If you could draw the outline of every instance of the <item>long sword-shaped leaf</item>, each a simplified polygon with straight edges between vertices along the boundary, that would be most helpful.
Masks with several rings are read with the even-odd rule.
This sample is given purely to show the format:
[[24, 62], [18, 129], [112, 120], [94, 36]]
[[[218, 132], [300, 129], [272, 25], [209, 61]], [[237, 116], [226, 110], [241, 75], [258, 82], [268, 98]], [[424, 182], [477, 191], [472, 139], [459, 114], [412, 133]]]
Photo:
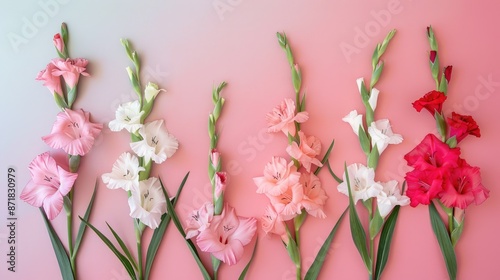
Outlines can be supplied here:
[[445, 261], [448, 273], [451, 280], [455, 280], [457, 272], [457, 265], [455, 252], [447, 230], [434, 204], [435, 203], [430, 203], [429, 208], [430, 217], [432, 228], [434, 232], [438, 242]]
[[55, 253], [59, 266], [62, 276], [63, 280], [75, 280], [71, 266], [70, 260], [66, 251], [60, 239], [57, 234], [53, 228], [44, 211], [43, 208], [39, 208], [41, 213], [44, 221]]
[[138, 269], [138, 267], [132, 255], [123, 241], [112, 227], [106, 222], [106, 223], [108, 227], [111, 231], [113, 235], [117, 241], [125, 255], [136, 270]]
[[[79, 249], [83, 236], [85, 232], [86, 228], [85, 224], [81, 223], [80, 224], [79, 229], [77, 235], [73, 252], [73, 256], [70, 257], [75, 258]], [[93, 205], [95, 198], [97, 186], [97, 180], [90, 200], [83, 218], [84, 220], [88, 221], [90, 216]]]
[[134, 270], [132, 265], [125, 255], [119, 252], [118, 250], [108, 238], [103, 234], [95, 227], [82, 218], [80, 217], [79, 217], [82, 222], [93, 230], [98, 236], [118, 258], [124, 267], [131, 278], [132, 279], [136, 279], [135, 271]]
[[396, 223], [400, 208], [399, 204], [398, 206], [395, 206], [393, 210], [386, 220], [385, 224], [383, 226], [382, 231], [380, 237], [375, 270], [375, 280], [379, 280], [387, 262], [390, 251], [391, 242]]
[[351, 232], [352, 237], [355, 245], [358, 250], [367, 269], [370, 275], [372, 272], [372, 261], [370, 258], [366, 242], [366, 234], [360, 220], [355, 207], [352, 195], [349, 176], [346, 164], [344, 164], [344, 170], [346, 177], [346, 181], [348, 186], [349, 202], [349, 213]]
[[249, 268], [254, 258], [256, 251], [258, 242], [258, 238], [257, 236], [255, 243], [251, 257], [249, 261], [241, 273], [238, 279], [239, 280], [244, 280], [248, 271]]
[[320, 249], [314, 261], [311, 266], [308, 270], [305, 276], [304, 280], [310, 280], [317, 279], [329, 249], [336, 232], [342, 220], [349, 208], [346, 208], [338, 220], [328, 236]]
[[[173, 206], [172, 202], [168, 199], [166, 199], [167, 203], [167, 211], [178, 230], [181, 234], [185, 241], [197, 264], [198, 265], [203, 277], [203, 279], [207, 280], [211, 280], [210, 274], [208, 272], [204, 266], [201, 260], [196, 248], [194, 244], [191, 240], [187, 239], [185, 239], [186, 235], [181, 224]], [[169, 197], [167, 192], [160, 180], [164, 192], [166, 197]]]
[[[154, 230], [147, 252], [146, 257], [145, 269], [144, 280], [148, 280], [150, 275], [151, 269], [157, 252], [163, 238], [165, 232], [170, 222], [171, 218], [167, 213], [162, 216], [161, 222], [159, 227]], [[172, 202], [175, 208], [179, 196], [186, 182], [189, 175], [189, 171], [183, 179]], [[168, 199], [168, 197], [165, 198]]]
[[329, 171], [331, 175], [339, 184], [343, 182], [342, 179], [341, 179], [337, 176], [336, 175], [331, 168], [329, 161], [327, 159], [326, 163]]
[[[321, 162], [323, 165], [327, 162], [334, 145], [334, 141], [336, 140], [332, 140], [332, 141]], [[322, 167], [318, 167], [313, 174], [318, 175]]]

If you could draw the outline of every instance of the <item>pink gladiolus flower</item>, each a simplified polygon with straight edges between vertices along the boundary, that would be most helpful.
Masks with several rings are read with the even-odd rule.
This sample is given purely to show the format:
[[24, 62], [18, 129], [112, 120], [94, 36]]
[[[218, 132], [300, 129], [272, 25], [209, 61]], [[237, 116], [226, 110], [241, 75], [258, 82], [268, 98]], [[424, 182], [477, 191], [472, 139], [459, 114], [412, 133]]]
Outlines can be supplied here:
[[205, 230], [209, 227], [214, 215], [214, 207], [212, 203], [206, 202], [200, 209], [194, 210], [191, 213], [187, 222], [189, 226], [185, 229], [186, 233], [186, 239], [192, 238], [196, 236], [201, 232]]
[[263, 177], [257, 177], [253, 178], [254, 182], [258, 186], [257, 193], [264, 193], [273, 196], [281, 195], [289, 189], [289, 186], [298, 183], [301, 174], [297, 172], [297, 168], [293, 164], [293, 162], [288, 163], [284, 158], [278, 157], [273, 157], [271, 162], [266, 164]]
[[280, 236], [283, 242], [287, 245], [289, 241], [286, 231], [284, 222], [271, 204], [266, 207], [266, 211], [264, 215], [261, 219], [262, 228], [265, 232], [267, 234], [271, 233]]
[[226, 187], [227, 176], [226, 172], [217, 172], [214, 179], [215, 181], [215, 189], [214, 198], [217, 199], [221, 196], [224, 191]]
[[47, 87], [52, 94], [57, 94], [61, 96], [62, 97], [63, 96], [63, 92], [62, 90], [60, 77], [53, 74], [53, 70], [54, 71], [58, 70], [56, 66], [54, 64], [50, 63], [49, 63], [44, 70], [40, 71], [37, 76], [35, 80], [44, 81], [43, 86]]
[[47, 152], [38, 156], [30, 163], [29, 168], [32, 178], [28, 183], [21, 193], [20, 198], [29, 204], [35, 207], [43, 207], [48, 219], [52, 220], [61, 212], [63, 205], [63, 197], [69, 193], [74, 183], [78, 176], [78, 174], [69, 172], [57, 165], [55, 160]]
[[290, 135], [295, 136], [296, 130], [295, 126], [295, 122], [300, 123], [305, 122], [308, 118], [308, 112], [300, 112], [295, 115], [295, 105], [292, 99], [285, 99], [281, 104], [273, 109], [273, 111], [267, 114], [266, 117], [268, 124], [268, 132], [275, 132], [282, 131], [286, 136]]
[[88, 72], [85, 72], [88, 61], [85, 59], [80, 58], [72, 59], [65, 59], [67, 60], [61, 59], [53, 59], [51, 63], [57, 67], [52, 72], [53, 75], [58, 76], [63, 76], [65, 82], [70, 88], [74, 88], [78, 82], [80, 75], [89, 76]]
[[408, 172], [405, 177], [408, 187], [406, 194], [410, 199], [410, 206], [415, 207], [419, 204], [429, 205], [431, 201], [439, 195], [443, 189], [443, 179], [440, 173], [432, 170], [420, 171], [422, 170], [415, 169], [415, 170]]
[[419, 145], [418, 145], [411, 151], [404, 156], [404, 159], [409, 163], [407, 164], [417, 169], [422, 170], [439, 171], [442, 175], [450, 168], [456, 167], [460, 152], [459, 148], [451, 148], [446, 144], [441, 141], [433, 134], [428, 134]]
[[64, 43], [62, 39], [60, 34], [58, 33], [54, 35], [53, 39], [54, 45], [59, 52], [62, 53], [64, 52]]
[[457, 143], [461, 141], [468, 135], [473, 135], [477, 137], [481, 136], [479, 127], [475, 121], [471, 116], [458, 114], [452, 111], [452, 117], [447, 119], [447, 122], [449, 126], [450, 132], [450, 137], [456, 136]]
[[256, 231], [256, 220], [253, 218], [248, 218], [238, 217], [232, 207], [225, 205], [223, 212], [219, 216], [214, 216], [210, 227], [199, 234], [197, 238], [197, 244], [202, 251], [211, 253], [216, 258], [227, 264], [232, 265], [236, 264], [242, 256], [244, 251], [243, 246], [249, 244]]
[[322, 187], [320, 181], [318, 177], [312, 173], [302, 173], [300, 178], [300, 182], [303, 187], [304, 196], [301, 203], [302, 205], [310, 215], [320, 218], [327, 218], [323, 211], [323, 207], [325, 204], [328, 197], [327, 197], [326, 193]]
[[450, 207], [457, 207], [461, 209], [466, 209], [471, 204], [479, 205], [489, 197], [489, 190], [484, 187], [481, 182], [480, 169], [477, 167], [473, 167], [466, 163], [464, 159], [460, 161], [460, 166], [451, 170], [449, 175], [444, 184], [444, 191], [440, 194], [440, 199], [445, 206]]
[[314, 136], [307, 137], [302, 131], [299, 131], [300, 145], [294, 142], [286, 148], [287, 153], [292, 157], [299, 161], [304, 168], [305, 168], [307, 172], [310, 172], [311, 166], [313, 164], [321, 168], [322, 164], [316, 157], [320, 153], [321, 149], [321, 144], [318, 138]]
[[276, 210], [280, 215], [283, 220], [291, 220], [299, 214], [301, 214], [302, 203], [304, 198], [304, 191], [303, 186], [299, 183], [295, 183], [297, 184], [292, 185], [282, 194], [277, 196], [273, 196], [266, 194], [270, 200], [271, 203]]
[[50, 135], [42, 137], [42, 140], [54, 149], [62, 148], [67, 153], [71, 155], [78, 155], [82, 156], [89, 152], [94, 142], [95, 137], [99, 134], [103, 126], [102, 124], [89, 122], [90, 114], [82, 110], [74, 110], [66, 109], [65, 111], [58, 114]]

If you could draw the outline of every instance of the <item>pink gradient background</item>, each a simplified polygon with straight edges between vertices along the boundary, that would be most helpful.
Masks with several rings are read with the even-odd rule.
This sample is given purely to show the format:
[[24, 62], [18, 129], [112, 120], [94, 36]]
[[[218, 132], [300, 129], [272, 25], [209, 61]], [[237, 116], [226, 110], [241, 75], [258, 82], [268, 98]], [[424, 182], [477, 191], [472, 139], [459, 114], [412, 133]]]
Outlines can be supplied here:
[[[398, 30], [384, 58], [386, 65], [378, 87], [381, 91], [376, 118], [389, 118], [395, 132], [403, 135], [405, 142], [385, 150], [377, 172], [378, 180], [401, 179], [408, 170], [402, 157], [428, 133], [436, 129], [429, 114], [415, 112], [410, 103], [435, 87], [428, 68], [426, 26], [433, 25], [438, 38], [442, 66], [453, 64], [453, 76], [445, 108], [473, 115], [481, 128], [482, 138], [468, 138], [461, 143], [463, 157], [473, 165], [481, 167], [483, 182], [491, 191], [491, 198], [479, 207], [470, 206], [463, 235], [457, 247], [458, 279], [498, 279], [498, 251], [500, 247], [499, 201], [495, 176], [500, 155], [496, 145], [499, 136], [497, 118], [500, 87], [498, 12], [499, 4], [495, 1], [410, 1], [296, 1], [92, 1], [65, 1], [27, 41], [16, 48], [9, 41], [9, 33], [21, 34], [25, 17], [30, 20], [43, 9], [37, 1], [0, 3], [0, 64], [3, 130], [0, 151], [1, 184], [0, 201], [0, 279], [60, 279], [59, 269], [47, 234], [38, 210], [17, 200], [17, 273], [7, 272], [6, 169], [11, 165], [17, 169], [18, 195], [30, 177], [27, 167], [33, 157], [49, 149], [39, 138], [48, 134], [58, 111], [46, 89], [33, 78], [56, 54], [51, 40], [63, 20], [69, 25], [71, 56], [88, 58], [92, 77], [82, 79], [77, 107], [90, 111], [94, 120], [105, 123], [113, 119], [117, 105], [135, 98], [124, 68], [130, 64], [118, 38], [129, 38], [141, 57], [144, 68], [144, 81], [153, 80], [168, 91], [158, 97], [150, 120], [163, 118], [169, 130], [182, 143], [179, 151], [165, 163], [154, 168], [153, 173], [161, 176], [171, 194], [175, 191], [187, 171], [191, 172], [177, 208], [181, 215], [208, 199], [207, 156], [208, 145], [207, 116], [211, 109], [211, 88], [223, 80], [229, 83], [223, 94], [227, 101], [220, 122], [222, 129], [220, 147], [230, 179], [226, 198], [242, 216], [261, 216], [269, 200], [256, 193], [252, 178], [261, 175], [265, 163], [274, 155], [285, 155], [285, 137], [265, 134], [265, 114], [286, 97], [293, 97], [290, 75], [284, 53], [279, 46], [274, 33], [285, 30], [303, 74], [303, 87], [307, 92], [307, 109], [311, 117], [302, 130], [320, 138], [325, 146], [334, 138], [336, 142], [330, 161], [335, 173], [342, 174], [343, 163], [366, 162], [350, 126], [340, 120], [351, 110], [363, 108], [355, 83], [357, 77], [369, 78], [372, 50], [392, 28]], [[447, 279], [447, 272], [437, 243], [431, 229], [427, 207], [401, 209], [394, 237], [390, 258], [382, 279], [433, 280]], [[118, 156], [129, 149], [127, 134], [105, 130], [92, 151], [83, 159], [76, 192], [75, 212], [82, 216], [96, 178], [109, 171]], [[325, 209], [327, 220], [309, 218], [304, 226], [301, 249], [305, 271], [348, 202], [345, 196], [337, 192], [335, 181], [324, 171], [319, 174], [329, 197]], [[171, 225], [167, 231], [154, 266], [152, 279], [201, 279], [201, 275], [189, 251], [175, 227]], [[109, 222], [131, 248], [136, 245], [125, 192], [108, 190], [100, 180], [91, 223], [107, 233], [105, 221]], [[367, 273], [351, 238], [348, 223], [345, 219], [333, 243], [319, 279], [367, 279]], [[90, 230], [85, 237], [78, 260], [79, 279], [127, 280], [120, 262]], [[278, 238], [266, 236], [259, 228], [259, 247], [247, 279], [294, 279], [294, 267]], [[223, 266], [220, 271], [220, 279], [236, 279], [251, 255], [249, 245], [242, 261], [233, 267]], [[365, 45], [355, 45], [356, 30], [375, 24]], [[373, 14], [392, 6], [397, 12], [381, 25]], [[65, 240], [65, 218], [62, 214], [53, 223]], [[359, 52], [346, 57], [340, 47], [344, 42], [358, 48]], [[219, 15], [213, 5], [219, 2], [232, 8]], [[482, 86], [481, 77], [496, 81], [490, 88]], [[152, 231], [146, 231], [144, 240], [148, 240]]]

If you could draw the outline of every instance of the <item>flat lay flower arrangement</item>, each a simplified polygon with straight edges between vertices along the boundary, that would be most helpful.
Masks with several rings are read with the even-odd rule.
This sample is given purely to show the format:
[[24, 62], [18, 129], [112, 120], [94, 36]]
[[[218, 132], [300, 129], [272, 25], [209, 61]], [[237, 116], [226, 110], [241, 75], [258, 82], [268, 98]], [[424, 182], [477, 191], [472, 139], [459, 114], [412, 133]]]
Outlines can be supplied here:
[[[302, 72], [294, 57], [290, 43], [285, 33], [277, 33], [278, 44], [286, 55], [294, 91], [294, 98], [286, 97], [262, 118], [267, 124], [267, 132], [287, 138], [287, 145], [279, 155], [270, 156], [261, 174], [255, 174], [244, 188], [253, 188], [267, 204], [260, 218], [239, 216], [238, 205], [232, 205], [225, 198], [226, 189], [233, 187], [224, 162], [230, 155], [220, 153], [219, 140], [223, 135], [219, 119], [232, 117], [222, 113], [226, 100], [222, 95], [226, 82], [213, 87], [211, 94], [213, 109], [208, 115], [207, 166], [211, 197], [199, 207], [181, 215], [176, 206], [189, 177], [198, 174], [198, 170], [187, 170], [174, 196], [170, 196], [164, 185], [172, 184], [167, 176], [158, 172], [154, 167], [168, 160], [182, 147], [174, 135], [166, 129], [167, 122], [162, 119], [150, 120], [156, 97], [168, 92], [153, 82], [142, 83], [141, 60], [129, 41], [122, 38], [121, 42], [132, 65], [125, 69], [137, 98], [118, 105], [114, 119], [107, 124], [110, 130], [130, 139], [130, 149], [122, 152], [107, 172], [96, 174], [96, 185], [90, 198], [78, 199], [86, 202], [86, 212], [74, 214], [75, 189], [91, 187], [78, 184], [78, 168], [104, 126], [92, 121], [90, 113], [74, 106], [78, 96], [78, 84], [81, 77], [89, 78], [86, 59], [69, 57], [67, 25], [63, 23], [60, 32], [52, 38], [59, 58], [55, 58], [35, 77], [50, 91], [60, 111], [50, 133], [41, 139], [52, 149], [37, 156], [28, 166], [32, 177], [19, 196], [23, 201], [40, 209], [63, 280], [77, 279], [77, 256], [87, 229], [91, 230], [114, 255], [132, 280], [150, 279], [153, 266], [161, 267], [161, 263], [155, 261], [156, 254], [167, 246], [163, 240], [171, 220], [177, 229], [168, 234], [181, 234], [204, 280], [219, 279], [219, 270], [224, 265], [232, 266], [242, 260], [245, 254], [251, 255], [240, 273], [239, 279], [245, 279], [253, 267], [260, 235], [281, 242], [295, 268], [295, 279], [317, 279], [344, 217], [348, 215], [352, 240], [363, 262], [369, 279], [383, 279], [383, 272], [390, 260], [391, 243], [395, 230], [402, 206], [428, 205], [431, 225], [441, 250], [449, 278], [457, 279], [457, 260], [455, 247], [464, 229], [466, 209], [472, 204], [479, 205], [489, 197], [489, 191], [481, 182], [480, 169], [462, 158], [459, 143], [474, 136], [481, 137], [480, 129], [473, 117], [453, 112], [447, 116], [442, 109], [447, 98], [453, 66], [441, 68], [436, 36], [432, 28], [427, 27], [427, 36], [430, 44], [429, 63], [436, 88], [411, 104], [419, 112], [428, 110], [437, 125], [437, 135], [430, 133], [403, 157], [412, 170], [407, 172], [403, 182], [393, 180], [381, 181], [376, 171], [380, 161], [396, 160], [381, 156], [386, 149], [403, 142], [403, 136], [394, 131], [389, 119], [381, 117], [376, 105], [390, 94], [377, 87], [385, 66], [383, 59], [396, 32], [391, 30], [383, 41], [375, 46], [371, 63], [372, 73], [370, 79], [358, 78], [356, 82], [364, 112], [350, 111], [341, 120], [350, 125], [366, 159], [365, 163], [330, 157], [335, 141], [326, 149], [319, 138], [304, 131], [302, 127], [313, 121], [306, 109], [306, 94], [302, 86]], [[106, 221], [106, 228], [99, 228], [92, 223], [92, 212], [97, 189], [102, 187], [107, 191], [126, 193], [130, 219], [130, 232], [117, 231], [113, 220]], [[327, 225], [330, 230], [310, 265], [306, 268], [301, 251], [301, 229], [306, 226], [308, 217], [323, 220], [328, 216], [337, 217], [335, 224]], [[333, 188], [348, 197], [348, 205], [343, 213], [331, 213], [327, 205], [338, 202], [328, 197], [326, 188]], [[66, 215], [66, 238], [61, 238], [52, 225], [63, 210]], [[342, 165], [345, 173], [340, 178], [333, 172], [332, 165]], [[317, 176], [324, 167], [331, 176], [329, 183]], [[130, 248], [127, 244], [132, 235], [136, 246]], [[79, 225], [75, 235], [73, 227], [75, 216]], [[210, 257], [210, 266], [205, 260], [203, 253]], [[337, 135], [348, 139], [353, 135]], [[183, 120], [174, 118], [167, 123]]]

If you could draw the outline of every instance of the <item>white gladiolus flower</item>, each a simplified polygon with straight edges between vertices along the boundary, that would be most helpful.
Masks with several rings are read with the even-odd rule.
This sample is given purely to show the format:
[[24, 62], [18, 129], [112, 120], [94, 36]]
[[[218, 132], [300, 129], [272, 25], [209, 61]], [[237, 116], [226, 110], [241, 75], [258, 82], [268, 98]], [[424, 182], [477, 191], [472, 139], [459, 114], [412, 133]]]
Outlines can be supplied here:
[[127, 152], [123, 153], [120, 156], [113, 165], [112, 172], [103, 174], [102, 179], [109, 189], [116, 189], [120, 188], [126, 190], [124, 191], [129, 191], [134, 188], [137, 188], [139, 184], [139, 172], [145, 170], [144, 167], [139, 166], [139, 162], [137, 157]]
[[[382, 190], [382, 185], [375, 183], [374, 179], [375, 175], [374, 170], [361, 164], [355, 163], [347, 166], [347, 170], [349, 177], [349, 182], [354, 203], [356, 204], [359, 199], [365, 201], [368, 199], [373, 197], [377, 197]], [[339, 184], [337, 188], [339, 192], [349, 196], [346, 175], [344, 172], [343, 178], [343, 182]]]
[[166, 130], [163, 125], [163, 120], [157, 120], [146, 124], [138, 131], [144, 140], [130, 143], [132, 150], [139, 156], [144, 157], [146, 163], [152, 160], [156, 163], [160, 164], [175, 153], [178, 148], [178, 140]]
[[143, 126], [140, 121], [141, 117], [144, 112], [140, 110], [140, 104], [138, 100], [129, 102], [123, 104], [118, 107], [115, 116], [115, 120], [110, 121], [108, 125], [111, 131], [120, 131], [123, 129], [125, 129], [131, 133], [133, 133]]
[[370, 106], [371, 107], [373, 111], [375, 111], [377, 104], [379, 92], [379, 90], [375, 88], [372, 88], [368, 102], [369, 102]]
[[401, 195], [400, 189], [397, 186], [398, 182], [394, 180], [384, 183], [378, 183], [382, 185], [383, 189], [377, 197], [378, 210], [379, 210], [381, 216], [384, 218], [389, 214], [396, 205], [405, 206], [410, 203], [410, 199], [405, 195]]
[[370, 127], [368, 128], [368, 132], [371, 138], [372, 148], [376, 145], [378, 149], [379, 155], [386, 149], [389, 144], [399, 144], [404, 140], [400, 134], [395, 134], [393, 133], [388, 119], [382, 119], [371, 123]]
[[149, 179], [141, 181], [140, 180], [138, 188], [131, 189], [131, 195], [128, 200], [130, 211], [130, 216], [133, 218], [139, 219], [143, 224], [153, 229], [157, 228], [161, 221], [161, 216], [165, 213], [167, 208], [166, 204], [166, 200], [159, 180], [154, 177], [150, 177]]
[[358, 135], [360, 125], [362, 128], [362, 121], [363, 115], [357, 113], [357, 110], [353, 110], [347, 115], [343, 118], [341, 119], [345, 122], [349, 123], [353, 130], [356, 135]]
[[144, 95], [146, 102], [150, 102], [154, 99], [155, 99], [159, 92], [162, 91], [166, 91], [163, 89], [159, 89], [157, 84], [150, 82], [149, 82], [146, 87], [144, 91]]

